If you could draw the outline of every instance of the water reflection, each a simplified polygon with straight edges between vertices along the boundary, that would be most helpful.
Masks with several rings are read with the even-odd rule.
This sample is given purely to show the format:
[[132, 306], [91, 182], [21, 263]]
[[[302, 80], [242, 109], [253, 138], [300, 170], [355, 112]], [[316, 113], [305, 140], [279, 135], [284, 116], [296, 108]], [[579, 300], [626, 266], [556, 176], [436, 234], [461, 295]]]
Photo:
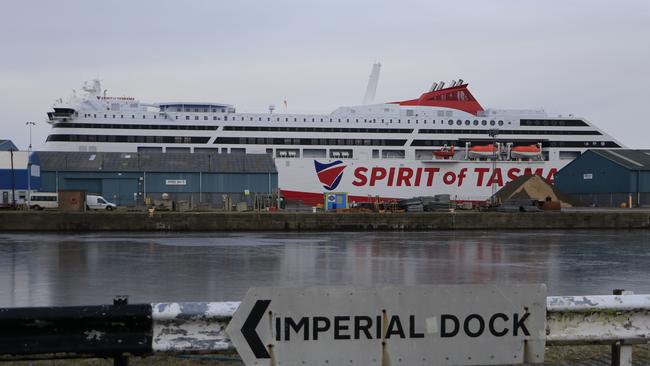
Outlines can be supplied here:
[[132, 302], [240, 300], [250, 286], [348, 285], [367, 286], [386, 284], [547, 283], [550, 294], [609, 294], [613, 288], [625, 288], [640, 293], [650, 293], [650, 234], [645, 231], [519, 231], [513, 232], [307, 233], [182, 233], [162, 234], [154, 233], [118, 234], [112, 233], [65, 235], [42, 234], [38, 235], [0, 234], [0, 306], [26, 306], [109, 303], [114, 295], [129, 294]]

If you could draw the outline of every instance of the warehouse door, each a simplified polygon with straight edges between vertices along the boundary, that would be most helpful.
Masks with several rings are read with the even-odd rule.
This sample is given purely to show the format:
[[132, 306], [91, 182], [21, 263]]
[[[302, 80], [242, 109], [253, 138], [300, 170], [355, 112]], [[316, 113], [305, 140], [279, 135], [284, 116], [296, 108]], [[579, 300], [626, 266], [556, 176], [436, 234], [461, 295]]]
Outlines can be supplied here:
[[102, 194], [102, 186], [101, 179], [72, 178], [65, 178], [64, 181], [63, 187], [60, 187], [60, 189], [74, 190], [81, 190], [86, 191], [87, 194]]
[[135, 206], [138, 192], [138, 179], [103, 179], [103, 196], [109, 201], [118, 205]]

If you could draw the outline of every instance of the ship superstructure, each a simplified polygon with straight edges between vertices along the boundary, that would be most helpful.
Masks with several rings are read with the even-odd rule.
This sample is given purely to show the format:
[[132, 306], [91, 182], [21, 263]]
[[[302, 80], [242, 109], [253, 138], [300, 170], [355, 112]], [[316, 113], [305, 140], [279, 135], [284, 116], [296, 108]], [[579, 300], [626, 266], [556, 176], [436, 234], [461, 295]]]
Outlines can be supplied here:
[[430, 90], [415, 99], [379, 104], [341, 107], [329, 114], [248, 113], [237, 112], [234, 106], [222, 103], [192, 103], [186, 102], [144, 103], [134, 98], [108, 96], [97, 79], [83, 87], [84, 94], [57, 101], [47, 117], [53, 129], [46, 142], [46, 149], [57, 151], [110, 151], [125, 152], [148, 151], [229, 154], [254, 153], [271, 154], [276, 160], [280, 187], [286, 197], [311, 203], [322, 201], [324, 191], [346, 191], [353, 200], [401, 198], [446, 193], [459, 200], [482, 200], [490, 196], [493, 189], [523, 174], [538, 174], [551, 181], [554, 173], [588, 148], [619, 148], [620, 143], [582, 118], [566, 115], [549, 115], [543, 110], [484, 109], [462, 80], [453, 81], [446, 87], [444, 82], [434, 83]]

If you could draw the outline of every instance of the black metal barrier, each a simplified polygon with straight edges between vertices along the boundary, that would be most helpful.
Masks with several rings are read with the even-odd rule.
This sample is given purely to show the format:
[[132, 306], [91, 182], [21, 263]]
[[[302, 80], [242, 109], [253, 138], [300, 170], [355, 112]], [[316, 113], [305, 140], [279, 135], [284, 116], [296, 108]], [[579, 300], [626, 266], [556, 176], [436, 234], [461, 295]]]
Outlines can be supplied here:
[[126, 304], [126, 299], [118, 299], [111, 305], [51, 307], [13, 308], [0, 308], [0, 360], [18, 359], [61, 358], [91, 357], [114, 358], [116, 364], [127, 364], [126, 355], [143, 355], [152, 354], [152, 333], [153, 325], [151, 304]]

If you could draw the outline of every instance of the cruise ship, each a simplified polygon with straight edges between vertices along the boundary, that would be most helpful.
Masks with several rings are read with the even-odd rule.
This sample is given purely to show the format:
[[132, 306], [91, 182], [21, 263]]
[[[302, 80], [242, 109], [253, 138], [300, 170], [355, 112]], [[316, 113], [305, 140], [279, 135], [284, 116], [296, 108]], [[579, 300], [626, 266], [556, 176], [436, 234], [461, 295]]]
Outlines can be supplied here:
[[132, 97], [108, 95], [97, 79], [83, 85], [81, 94], [57, 100], [48, 116], [51, 129], [44, 148], [51, 151], [172, 152], [226, 154], [260, 153], [273, 155], [278, 170], [280, 190], [285, 199], [311, 204], [322, 203], [325, 192], [346, 192], [350, 201], [388, 200], [445, 194], [458, 201], [482, 201], [488, 199], [496, 189], [521, 175], [537, 174], [551, 182], [555, 173], [587, 149], [624, 147], [619, 142], [584, 119], [571, 115], [550, 115], [543, 110], [484, 108], [472, 94], [464, 80], [433, 83], [430, 89], [414, 99], [338, 108], [329, 114], [297, 114], [275, 113], [273, 106], [263, 113], [241, 113], [231, 104], [182, 102], [146, 103]]

